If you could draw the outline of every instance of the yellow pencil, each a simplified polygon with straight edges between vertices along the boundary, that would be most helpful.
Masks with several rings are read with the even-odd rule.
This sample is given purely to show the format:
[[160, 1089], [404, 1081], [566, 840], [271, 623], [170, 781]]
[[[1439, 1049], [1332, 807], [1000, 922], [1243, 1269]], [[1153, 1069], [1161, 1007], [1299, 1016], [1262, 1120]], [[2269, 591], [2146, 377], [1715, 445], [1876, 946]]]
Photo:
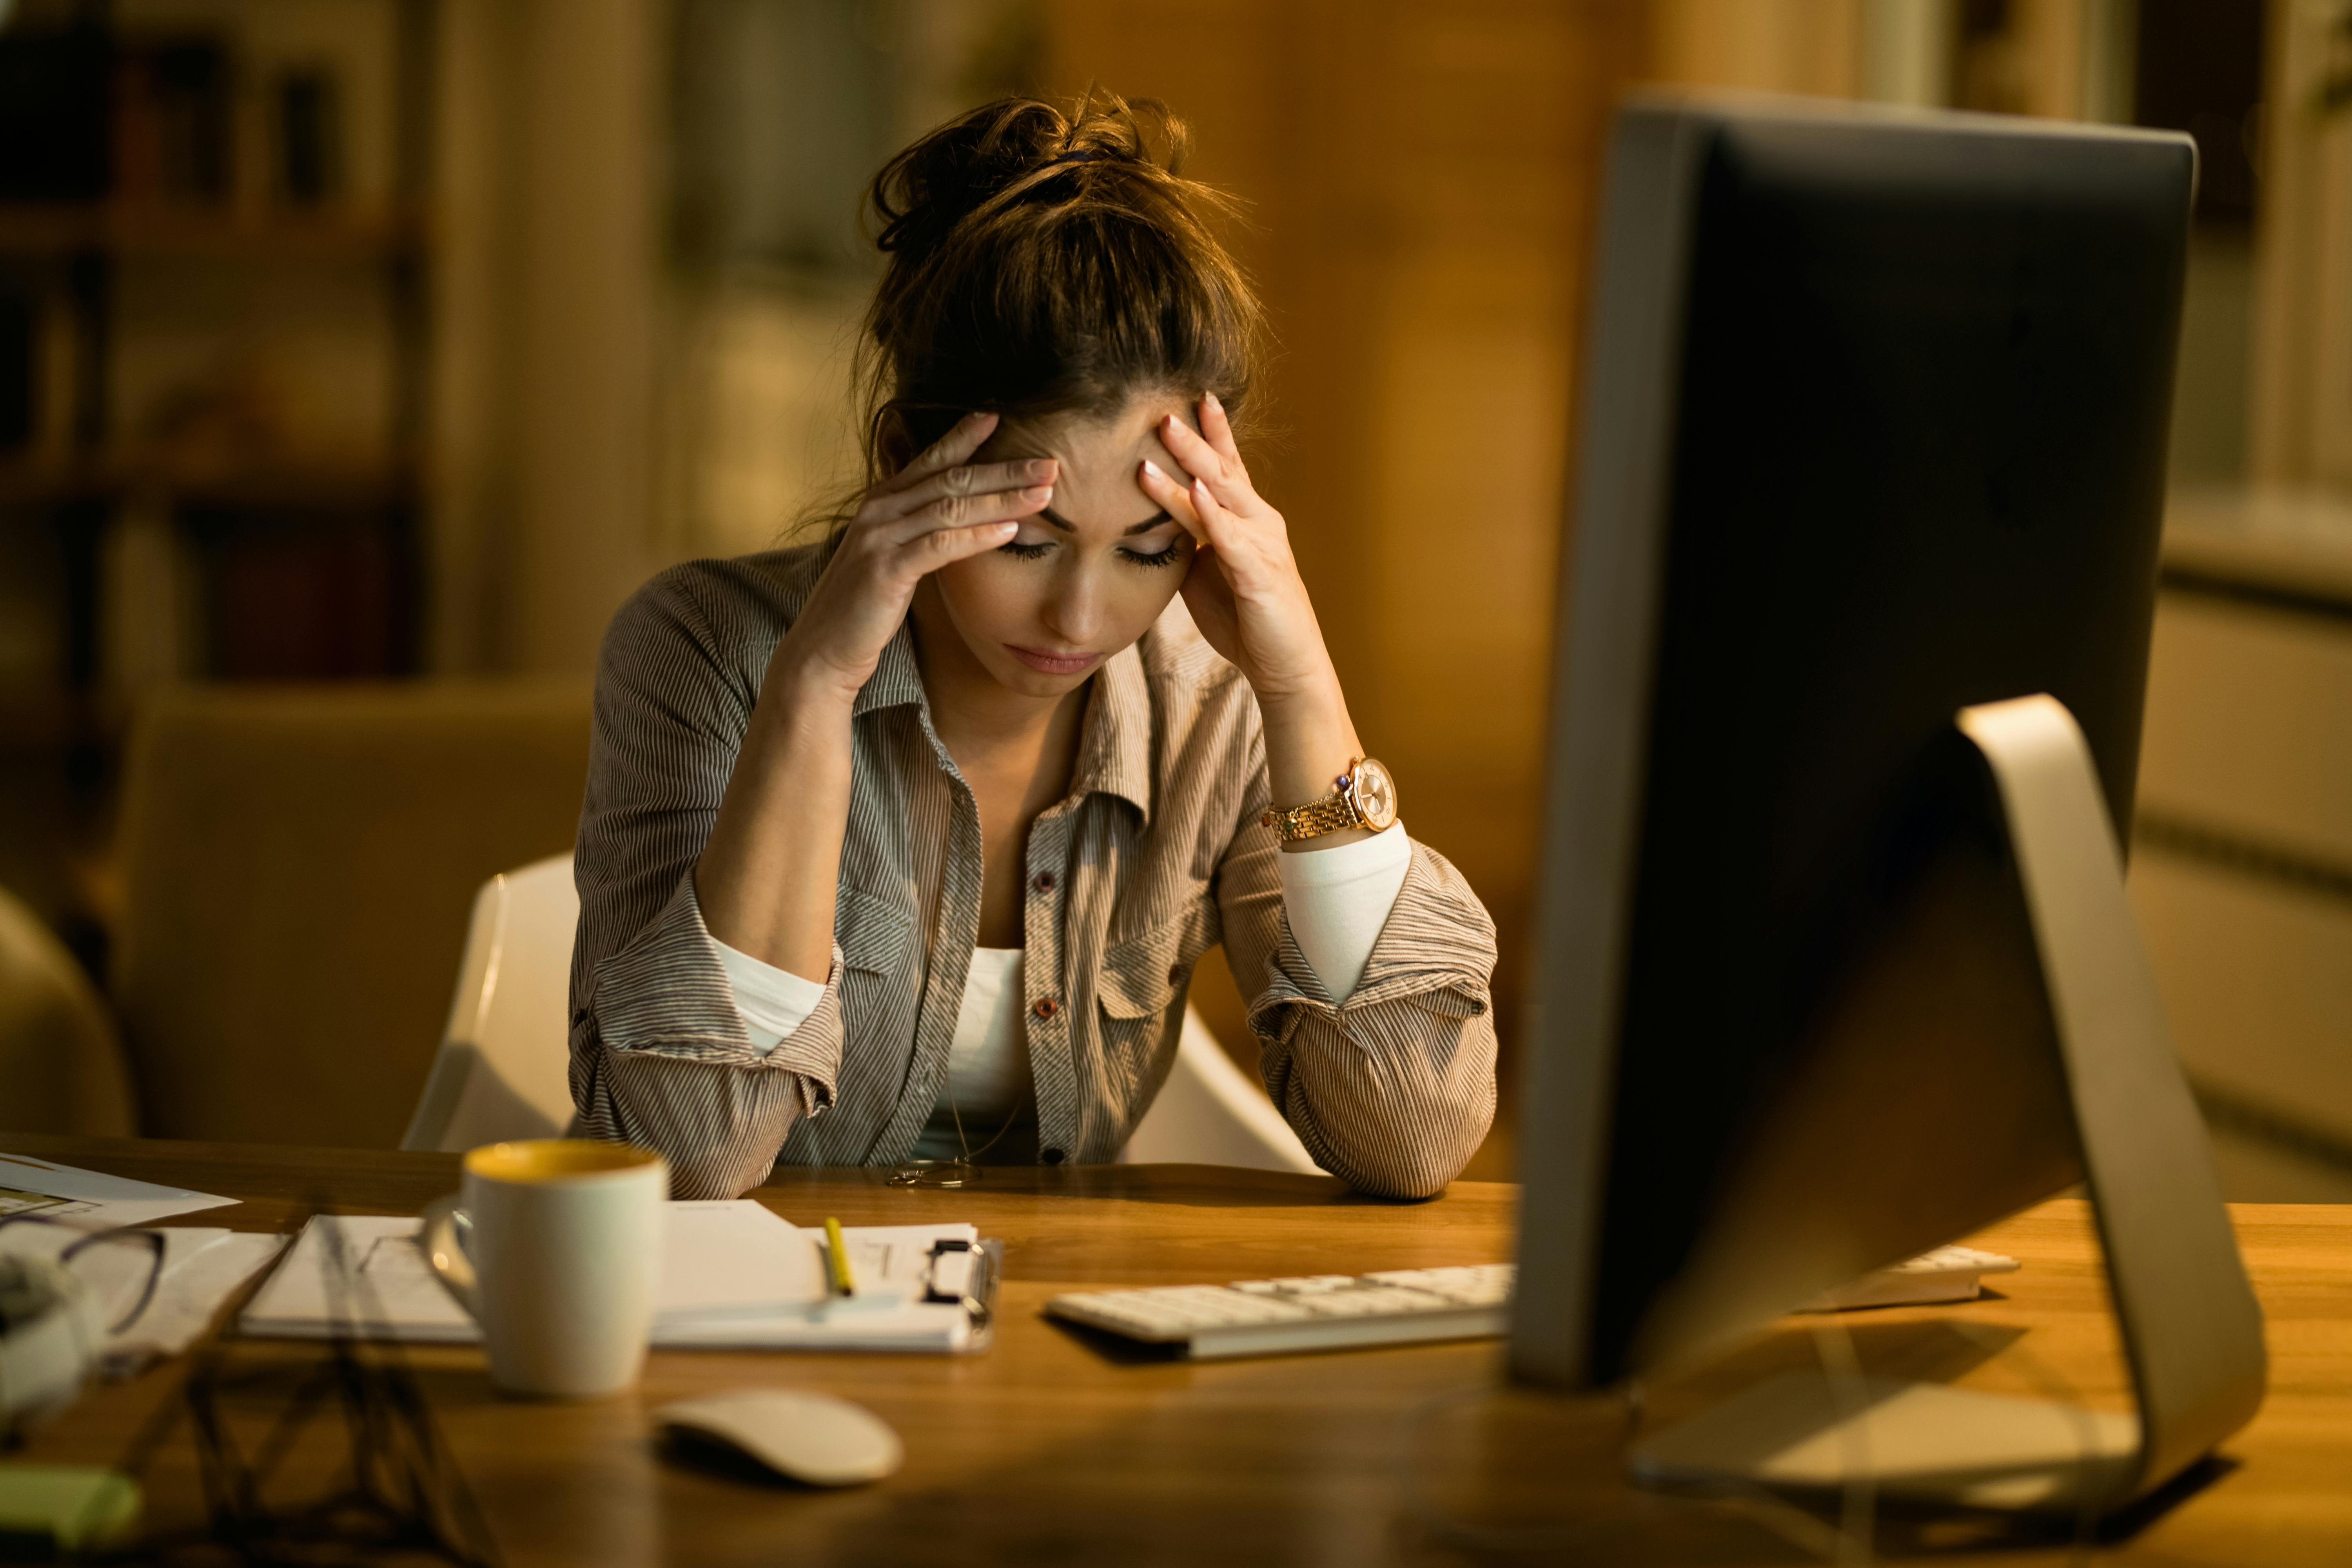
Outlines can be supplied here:
[[843, 1296], [854, 1296], [856, 1289], [842, 1228], [836, 1217], [827, 1216], [824, 1223], [826, 1238], [829, 1267], [835, 1289]]

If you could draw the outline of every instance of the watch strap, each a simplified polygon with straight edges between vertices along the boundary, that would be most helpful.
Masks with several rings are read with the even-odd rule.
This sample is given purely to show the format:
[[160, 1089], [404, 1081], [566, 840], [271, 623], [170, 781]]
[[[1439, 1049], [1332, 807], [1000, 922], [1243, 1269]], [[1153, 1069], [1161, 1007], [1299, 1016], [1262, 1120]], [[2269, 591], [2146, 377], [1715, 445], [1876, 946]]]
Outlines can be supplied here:
[[1316, 837], [1360, 826], [1360, 819], [1351, 800], [1343, 793], [1286, 810], [1267, 809], [1261, 821], [1278, 829], [1282, 841], [1292, 842]]
[[1297, 842], [1364, 825], [1350, 794], [1356, 770], [1365, 759], [1359, 757], [1350, 763], [1349, 772], [1336, 779], [1334, 794], [1290, 809], [1268, 807], [1262, 815], [1261, 824], [1276, 828], [1283, 842]]

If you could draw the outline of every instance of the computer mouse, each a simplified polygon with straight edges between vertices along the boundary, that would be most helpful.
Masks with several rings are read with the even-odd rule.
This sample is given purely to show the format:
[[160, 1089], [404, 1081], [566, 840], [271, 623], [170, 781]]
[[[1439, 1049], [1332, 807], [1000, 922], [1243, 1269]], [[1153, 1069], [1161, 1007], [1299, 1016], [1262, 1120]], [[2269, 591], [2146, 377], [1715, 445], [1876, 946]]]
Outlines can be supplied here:
[[657, 1427], [686, 1432], [726, 1445], [784, 1478], [819, 1486], [845, 1486], [879, 1479], [895, 1472], [904, 1460], [903, 1445], [895, 1431], [880, 1418], [856, 1404], [827, 1394], [794, 1390], [759, 1389], [738, 1391], [675, 1402], [656, 1408], [650, 1414]]

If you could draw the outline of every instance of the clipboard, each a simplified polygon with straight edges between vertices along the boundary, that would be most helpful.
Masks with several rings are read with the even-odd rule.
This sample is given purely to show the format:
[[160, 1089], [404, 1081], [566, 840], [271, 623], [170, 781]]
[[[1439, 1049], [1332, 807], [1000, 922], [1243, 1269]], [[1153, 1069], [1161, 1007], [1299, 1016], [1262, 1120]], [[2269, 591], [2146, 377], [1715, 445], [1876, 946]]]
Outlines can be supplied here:
[[964, 1351], [973, 1353], [986, 1351], [992, 1342], [997, 1291], [1002, 1273], [1003, 1243], [996, 1238], [962, 1239], [943, 1237], [934, 1241], [926, 1255], [923, 1278], [924, 1302], [961, 1306], [971, 1325]]

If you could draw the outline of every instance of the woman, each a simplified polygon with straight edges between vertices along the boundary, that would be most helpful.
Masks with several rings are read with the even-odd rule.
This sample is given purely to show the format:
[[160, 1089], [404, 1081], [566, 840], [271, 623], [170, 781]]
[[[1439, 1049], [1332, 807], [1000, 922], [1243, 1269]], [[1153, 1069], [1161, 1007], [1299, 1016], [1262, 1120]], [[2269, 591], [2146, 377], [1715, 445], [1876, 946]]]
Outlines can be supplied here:
[[662, 1150], [680, 1196], [733, 1195], [764, 1180], [772, 1163], [1113, 1160], [1170, 1070], [1194, 962], [1222, 938], [1245, 995], [1271, 1097], [1320, 1164], [1369, 1194], [1437, 1193], [1476, 1149], [1493, 1113], [1492, 923], [1458, 872], [1393, 824], [1393, 785], [1361, 749], [1277, 512], [1254, 491], [1233, 434], [1252, 375], [1259, 308], [1203, 219], [1215, 196], [1176, 174], [1182, 129], [1151, 105], [1057, 109], [1023, 99], [991, 105], [930, 133], [885, 167], [870, 192], [888, 266], [866, 324], [868, 489], [824, 544], [665, 572], [618, 613], [603, 650], [591, 772], [575, 860], [583, 909], [572, 980], [571, 1081], [583, 1131]]

